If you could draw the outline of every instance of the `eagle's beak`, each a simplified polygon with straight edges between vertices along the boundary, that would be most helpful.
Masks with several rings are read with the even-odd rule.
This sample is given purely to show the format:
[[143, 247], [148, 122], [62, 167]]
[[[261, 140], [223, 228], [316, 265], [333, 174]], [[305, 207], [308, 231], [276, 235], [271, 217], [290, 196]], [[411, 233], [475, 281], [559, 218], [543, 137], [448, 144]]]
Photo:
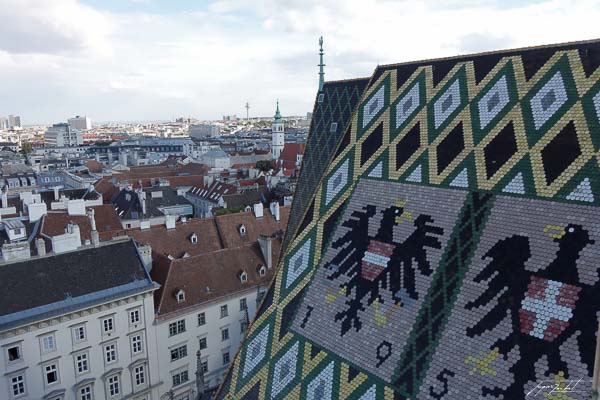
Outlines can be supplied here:
[[549, 224], [544, 227], [544, 233], [545, 233], [550, 237], [555, 239], [559, 239], [563, 237], [566, 233], [566, 231], [565, 227], [556, 225]]

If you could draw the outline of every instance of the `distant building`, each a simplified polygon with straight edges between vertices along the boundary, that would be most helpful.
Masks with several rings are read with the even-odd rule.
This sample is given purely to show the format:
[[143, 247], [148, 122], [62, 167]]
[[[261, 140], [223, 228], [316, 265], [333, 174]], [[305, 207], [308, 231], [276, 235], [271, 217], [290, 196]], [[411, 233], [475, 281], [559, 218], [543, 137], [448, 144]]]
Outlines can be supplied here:
[[54, 124], [54, 125], [46, 130], [44, 138], [44, 145], [50, 147], [69, 147], [78, 146], [83, 144], [83, 134], [78, 129], [74, 129], [68, 124], [64, 123]]
[[196, 124], [194, 125], [190, 125], [188, 129], [188, 133], [190, 137], [195, 138], [217, 137], [221, 135], [220, 128], [218, 125], [210, 124]]
[[5, 117], [0, 117], [0, 130], [4, 130], [9, 128], [8, 119]]
[[307, 112], [306, 117], [306, 118], [309, 122], [312, 118], [312, 112]]
[[8, 118], [8, 128], [22, 127], [21, 126], [21, 120], [20, 116], [9, 115]]
[[76, 117], [68, 119], [68, 124], [72, 129], [83, 130], [87, 130], [91, 129], [91, 119], [85, 116], [81, 117], [82, 116], [76, 116]]
[[284, 123], [279, 110], [278, 100], [277, 102], [277, 107], [276, 111], [272, 125], [272, 157], [277, 160], [283, 150], [285, 141], [284, 134]]
[[216, 149], [214, 150], [210, 150], [201, 156], [201, 161], [205, 164], [212, 168], [221, 168], [219, 169], [229, 168], [231, 164], [230, 156], [227, 153], [220, 149]]

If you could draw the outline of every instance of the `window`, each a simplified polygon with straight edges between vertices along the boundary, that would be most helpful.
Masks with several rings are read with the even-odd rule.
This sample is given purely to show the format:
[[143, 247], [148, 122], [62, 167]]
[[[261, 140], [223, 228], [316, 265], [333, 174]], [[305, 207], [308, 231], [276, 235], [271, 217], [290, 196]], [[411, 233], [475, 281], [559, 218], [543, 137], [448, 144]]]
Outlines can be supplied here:
[[183, 290], [179, 290], [176, 295], [176, 298], [177, 302], [181, 302], [185, 301], [185, 292]]
[[322, 103], [324, 99], [324, 93], [320, 93], [318, 96], [318, 103]]
[[201, 362], [201, 369], [203, 373], [207, 373], [208, 371], [208, 361], [206, 360]]
[[145, 368], [144, 364], [134, 368], [134, 374], [136, 386], [144, 385], [145, 381]]
[[185, 320], [180, 320], [169, 324], [169, 336], [172, 336], [185, 332]]
[[81, 388], [80, 387], [78, 400], [92, 400], [92, 387], [88, 385], [89, 386], [86, 386]]
[[141, 319], [140, 316], [140, 311], [141, 310], [138, 309], [130, 311], [130, 322], [131, 324], [135, 324], [139, 323]]
[[113, 376], [108, 379], [109, 393], [110, 397], [113, 397], [120, 394], [120, 380], [118, 375], [114, 375], [116, 376]]
[[112, 343], [104, 346], [105, 362], [108, 364], [115, 362], [117, 360], [116, 343]]
[[75, 356], [76, 365], [76, 369], [78, 374], [82, 374], [88, 372], [89, 372], [89, 370], [88, 353], [82, 353]]
[[113, 332], [114, 328], [114, 322], [113, 317], [110, 317], [103, 319], [102, 324], [103, 329], [103, 333], [109, 333]]
[[265, 292], [264, 289], [263, 291], [259, 291], [258, 295], [257, 296], [257, 301], [256, 299], [257, 305], [258, 305], [264, 296]]
[[260, 277], [264, 277], [266, 274], [266, 270], [265, 266], [261, 266], [259, 269], [259, 275]]
[[21, 346], [18, 344], [7, 348], [6, 353], [7, 351], [7, 359], [9, 363], [17, 362], [21, 360], [22, 360]]
[[241, 300], [240, 298], [240, 311], [244, 311], [247, 310], [247, 303], [246, 298], [242, 298]]
[[229, 329], [227, 328], [223, 328], [221, 329], [222, 341], [225, 341], [229, 339]]
[[240, 333], [242, 333], [242, 334], [246, 332], [248, 326], [248, 322], [244, 321], [240, 321]]
[[45, 353], [51, 352], [56, 350], [56, 346], [54, 334], [51, 334], [44, 336], [41, 338], [42, 346], [42, 352]]
[[188, 371], [186, 370], [182, 370], [182, 371], [174, 373], [172, 376], [173, 386], [176, 386], [181, 384], [187, 382], [189, 378], [188, 375]]
[[143, 345], [142, 336], [140, 335], [136, 335], [131, 337], [132, 352], [133, 354], [137, 354], [143, 351]]
[[195, 233], [191, 235], [190, 239], [192, 244], [197, 244], [198, 238], [196, 234]]
[[57, 364], [53, 363], [53, 364], [46, 365], [44, 368], [45, 380], [46, 384], [49, 385], [53, 384], [57, 382], [58, 382], [58, 369]]
[[330, 133], [335, 133], [337, 130], [337, 122], [332, 122], [330, 126]]
[[220, 309], [220, 314], [221, 318], [224, 318], [228, 316], [228, 306], [226, 305], [222, 305]]
[[205, 337], [199, 339], [199, 346], [201, 350], [206, 349], [207, 347], [207, 338]]
[[205, 313], [203, 312], [198, 314], [198, 326], [201, 326], [206, 324], [206, 322]]
[[230, 355], [228, 350], [227, 352], [223, 352], [222, 355], [223, 365], [227, 365], [230, 361]]
[[25, 380], [24, 375], [16, 375], [18, 376], [13, 376], [11, 379], [11, 388], [13, 396], [16, 397], [25, 394]]
[[187, 345], [183, 345], [176, 348], [171, 349], [171, 361], [175, 361], [185, 357], [187, 356]]
[[74, 343], [78, 343], [86, 340], [86, 334], [85, 325], [80, 325], [72, 328], [72, 333], [73, 341]]
[[247, 282], [247, 273], [245, 272], [241, 272], [240, 276], [240, 280], [242, 284], [243, 283]]

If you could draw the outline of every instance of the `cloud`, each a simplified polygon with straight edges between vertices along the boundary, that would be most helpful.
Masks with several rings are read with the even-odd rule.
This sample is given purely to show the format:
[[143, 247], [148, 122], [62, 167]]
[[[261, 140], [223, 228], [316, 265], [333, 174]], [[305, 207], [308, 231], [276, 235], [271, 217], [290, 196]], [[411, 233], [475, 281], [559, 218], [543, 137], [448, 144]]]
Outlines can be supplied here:
[[109, 20], [106, 16], [92, 8], [81, 4], [74, 0], [58, 0], [46, 1], [24, 0], [4, 0], [0, 9], [0, 49], [16, 54], [38, 53], [53, 54], [60, 54], [77, 52], [87, 50], [105, 53], [110, 51], [108, 36], [113, 28]]
[[486, 51], [491, 51], [501, 49], [505, 49], [511, 47], [515, 40], [509, 36], [495, 36], [489, 33], [471, 33], [459, 38], [457, 43], [457, 47], [461, 52], [472, 53], [476, 53]]
[[510, 1], [332, 0], [325, 2], [318, 0], [219, 0], [194, 8], [187, 4], [178, 8], [175, 1], [161, 3], [161, 12], [153, 8], [158, 2], [140, 6], [130, 3], [126, 11], [98, 11], [75, 0], [57, 0], [35, 3], [31, 0], [5, 0], [0, 11], [0, 67], [0, 109], [5, 113], [22, 114], [27, 121], [56, 122], [75, 114], [86, 114], [97, 120], [134, 120], [167, 119], [173, 116], [189, 115], [204, 119], [217, 118], [224, 114], [245, 115], [244, 103], [250, 101], [252, 115], [272, 115], [277, 97], [285, 115], [303, 115], [312, 108], [318, 80], [318, 37], [323, 34], [325, 41], [326, 80], [334, 80], [370, 76], [377, 65], [506, 48], [594, 38], [600, 36], [600, 7], [591, 0], [579, 0], [576, 8], [567, 0]]

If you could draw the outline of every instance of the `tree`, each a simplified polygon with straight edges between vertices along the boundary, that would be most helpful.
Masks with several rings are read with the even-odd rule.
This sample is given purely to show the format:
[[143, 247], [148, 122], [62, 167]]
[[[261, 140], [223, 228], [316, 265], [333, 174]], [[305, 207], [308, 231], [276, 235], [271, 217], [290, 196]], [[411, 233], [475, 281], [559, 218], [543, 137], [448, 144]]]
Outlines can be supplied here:
[[261, 160], [256, 162], [256, 168], [262, 171], [266, 172], [270, 170], [271, 168], [271, 161], [269, 160]]
[[20, 152], [25, 156], [32, 152], [33, 150], [31, 143], [30, 143], [27, 142], [22, 144]]

